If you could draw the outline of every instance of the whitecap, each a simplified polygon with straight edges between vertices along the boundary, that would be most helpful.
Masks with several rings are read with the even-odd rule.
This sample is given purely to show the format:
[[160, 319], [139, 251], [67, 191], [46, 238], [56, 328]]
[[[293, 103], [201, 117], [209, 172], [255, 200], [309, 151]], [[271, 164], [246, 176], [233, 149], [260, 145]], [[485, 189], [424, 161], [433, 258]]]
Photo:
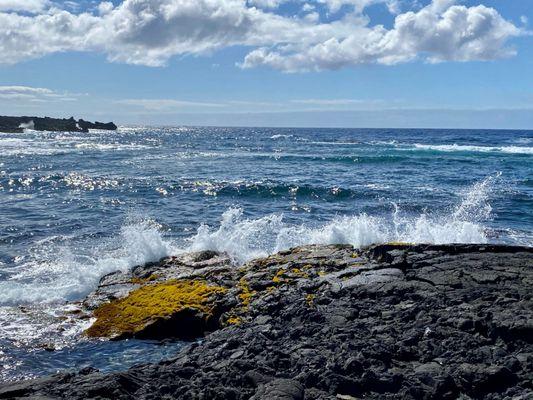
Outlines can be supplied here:
[[273, 140], [280, 139], [284, 139], [294, 137], [294, 135], [288, 134], [275, 134], [270, 137], [270, 139], [275, 139]]
[[102, 243], [81, 248], [65, 246], [62, 239], [45, 243], [32, 251], [32, 256], [24, 263], [16, 267], [4, 271], [10, 274], [9, 279], [0, 282], [0, 305], [11, 305], [41, 302], [48, 303], [81, 298], [96, 287], [100, 278], [105, 274], [117, 271], [126, 271], [135, 266], [158, 260], [177, 251], [171, 241], [164, 238], [162, 232], [156, 224], [150, 221], [143, 221], [125, 225], [117, 237], [106, 240]]
[[449, 152], [480, 152], [487, 153], [496, 152], [512, 154], [533, 154], [533, 147], [515, 146], [478, 146], [472, 145], [444, 144], [440, 145], [420, 144], [414, 144], [415, 149], [436, 151]]
[[348, 216], [340, 216], [320, 226], [300, 225], [292, 225], [284, 221], [282, 214], [272, 214], [256, 219], [246, 219], [241, 208], [231, 208], [223, 214], [219, 227], [215, 229], [203, 224], [198, 230], [195, 236], [189, 239], [188, 251], [213, 250], [226, 252], [239, 264], [254, 258], [263, 256], [296, 246], [307, 244], [330, 244], [347, 243], [357, 247], [392, 241], [441, 244], [448, 243], [488, 243], [486, 228], [482, 222], [489, 220], [492, 208], [488, 202], [494, 181], [500, 174], [473, 185], [463, 196], [461, 202], [449, 212], [444, 214], [434, 213], [423, 213], [419, 215], [405, 215], [396, 205], [393, 213], [387, 216], [374, 216], [363, 214]]

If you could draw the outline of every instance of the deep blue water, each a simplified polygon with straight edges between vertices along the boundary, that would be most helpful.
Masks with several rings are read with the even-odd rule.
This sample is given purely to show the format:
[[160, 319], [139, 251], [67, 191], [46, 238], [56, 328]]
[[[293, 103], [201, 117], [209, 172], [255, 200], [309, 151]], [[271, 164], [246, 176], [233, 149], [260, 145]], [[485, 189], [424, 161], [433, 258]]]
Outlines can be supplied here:
[[[423, 242], [498, 242], [533, 245], [533, 131], [443, 130], [200, 128], [120, 128], [119, 132], [63, 133], [30, 131], [20, 134], [0, 134], [0, 381], [90, 365], [113, 370], [171, 355], [180, 344], [159, 345], [135, 341], [116, 344], [80, 340], [79, 334], [86, 326], [70, 319], [56, 319], [65, 313], [64, 301], [78, 300], [95, 287], [103, 274], [183, 251], [211, 248], [229, 252], [237, 263], [298, 244], [347, 242], [358, 245], [395, 240]], [[43, 346], [59, 349], [53, 352], [43, 351]]]

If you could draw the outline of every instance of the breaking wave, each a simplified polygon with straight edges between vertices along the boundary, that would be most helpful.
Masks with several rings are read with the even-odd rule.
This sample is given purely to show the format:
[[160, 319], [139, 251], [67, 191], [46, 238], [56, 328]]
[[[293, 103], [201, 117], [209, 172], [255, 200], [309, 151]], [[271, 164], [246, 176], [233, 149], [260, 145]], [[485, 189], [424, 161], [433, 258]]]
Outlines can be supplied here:
[[418, 144], [414, 144], [414, 148], [424, 150], [436, 151], [449, 152], [474, 152], [493, 153], [495, 152], [513, 154], [533, 154], [533, 147], [513, 146], [485, 146], [463, 145], [452, 144], [450, 145], [440, 145]]
[[280, 139], [285, 139], [294, 137], [294, 135], [290, 134], [275, 134], [270, 137], [270, 139], [275, 139], [273, 140]]
[[0, 306], [32, 302], [51, 302], [81, 298], [96, 287], [100, 278], [105, 274], [120, 270], [125, 271], [136, 265], [158, 260], [163, 257], [189, 251], [212, 250], [227, 252], [236, 263], [242, 263], [254, 258], [264, 256], [299, 245], [349, 243], [356, 247], [392, 241], [427, 243], [488, 243], [487, 229], [482, 222], [489, 220], [492, 209], [489, 203], [490, 194], [497, 175], [473, 185], [462, 197], [461, 201], [445, 213], [427, 212], [410, 216], [394, 204], [392, 213], [374, 216], [365, 214], [338, 217], [321, 225], [293, 224], [285, 221], [283, 214], [272, 214], [254, 219], [245, 218], [243, 210], [239, 208], [231, 208], [223, 213], [219, 226], [214, 228], [204, 224], [198, 228], [196, 234], [179, 244], [166, 236], [161, 227], [152, 221], [137, 221], [125, 225], [117, 237], [105, 240], [101, 244], [69, 247], [63, 237], [51, 238], [41, 244], [28, 261], [18, 266], [15, 273], [7, 280], [0, 282]]
[[189, 240], [190, 244], [188, 250], [192, 251], [205, 250], [214, 250], [227, 252], [237, 262], [241, 263], [257, 257], [265, 256], [287, 248], [305, 244], [327, 244], [348, 243], [358, 247], [378, 243], [393, 241], [442, 244], [447, 243], [486, 243], [488, 239], [483, 222], [489, 219], [492, 209], [488, 201], [492, 185], [499, 174], [474, 185], [463, 197], [461, 202], [447, 213], [441, 214], [429, 212], [414, 216], [404, 214], [398, 206], [394, 205], [394, 211], [388, 216], [374, 216], [363, 214], [348, 216], [340, 216], [320, 226], [292, 225], [285, 222], [282, 214], [274, 214], [255, 219], [248, 219], [243, 216], [243, 210], [239, 208], [231, 208], [223, 214], [219, 227], [214, 229], [206, 225], [200, 226], [196, 235]]
[[78, 247], [73, 248], [62, 244], [68, 239], [63, 237], [53, 237], [39, 243], [33, 254], [28, 261], [19, 266], [16, 271], [8, 280], [0, 281], [0, 305], [10, 305], [22, 303], [51, 302], [81, 298], [96, 287], [100, 278], [104, 275], [116, 271], [126, 271], [134, 266], [157, 260], [176, 251], [172, 242], [164, 238], [160, 228], [151, 221], [141, 221], [125, 225], [118, 236], [97, 245], [88, 244], [82, 248]]

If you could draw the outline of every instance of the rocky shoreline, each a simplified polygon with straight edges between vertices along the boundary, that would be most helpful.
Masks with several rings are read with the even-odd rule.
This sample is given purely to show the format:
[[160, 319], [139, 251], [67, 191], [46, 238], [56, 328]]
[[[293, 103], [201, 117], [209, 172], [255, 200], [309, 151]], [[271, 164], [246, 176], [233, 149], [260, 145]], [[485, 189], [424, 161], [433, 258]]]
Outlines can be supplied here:
[[97, 290], [84, 300], [80, 318], [97, 317], [87, 335], [117, 340], [127, 338], [179, 338], [192, 341], [175, 358], [155, 364], [139, 365], [121, 373], [104, 374], [92, 369], [0, 386], [0, 399], [30, 398], [51, 399], [307, 399], [529, 399], [533, 390], [533, 249], [498, 245], [415, 245], [396, 243], [357, 249], [349, 245], [305, 246], [286, 251], [236, 267], [226, 255], [209, 251], [173, 257], [103, 277]]
[[78, 132], [87, 132], [91, 129], [110, 130], [117, 130], [117, 126], [112, 122], [107, 123], [86, 121], [82, 119], [76, 120], [72, 117], [68, 119], [64, 119], [45, 117], [43, 118], [39, 117], [21, 116], [23, 117], [0, 116], [0, 132], [13, 133], [20, 133], [24, 131], [24, 129], [30, 129], [40, 131]]

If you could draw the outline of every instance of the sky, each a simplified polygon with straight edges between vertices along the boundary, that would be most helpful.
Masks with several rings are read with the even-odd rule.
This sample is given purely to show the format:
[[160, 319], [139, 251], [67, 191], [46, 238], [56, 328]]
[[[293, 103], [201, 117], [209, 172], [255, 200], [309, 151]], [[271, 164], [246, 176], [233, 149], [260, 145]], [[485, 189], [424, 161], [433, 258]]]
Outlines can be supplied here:
[[122, 124], [252, 126], [484, 128], [533, 129], [533, 0], [130, 0], [118, 1], [0, 0], [0, 114], [85, 118]]

